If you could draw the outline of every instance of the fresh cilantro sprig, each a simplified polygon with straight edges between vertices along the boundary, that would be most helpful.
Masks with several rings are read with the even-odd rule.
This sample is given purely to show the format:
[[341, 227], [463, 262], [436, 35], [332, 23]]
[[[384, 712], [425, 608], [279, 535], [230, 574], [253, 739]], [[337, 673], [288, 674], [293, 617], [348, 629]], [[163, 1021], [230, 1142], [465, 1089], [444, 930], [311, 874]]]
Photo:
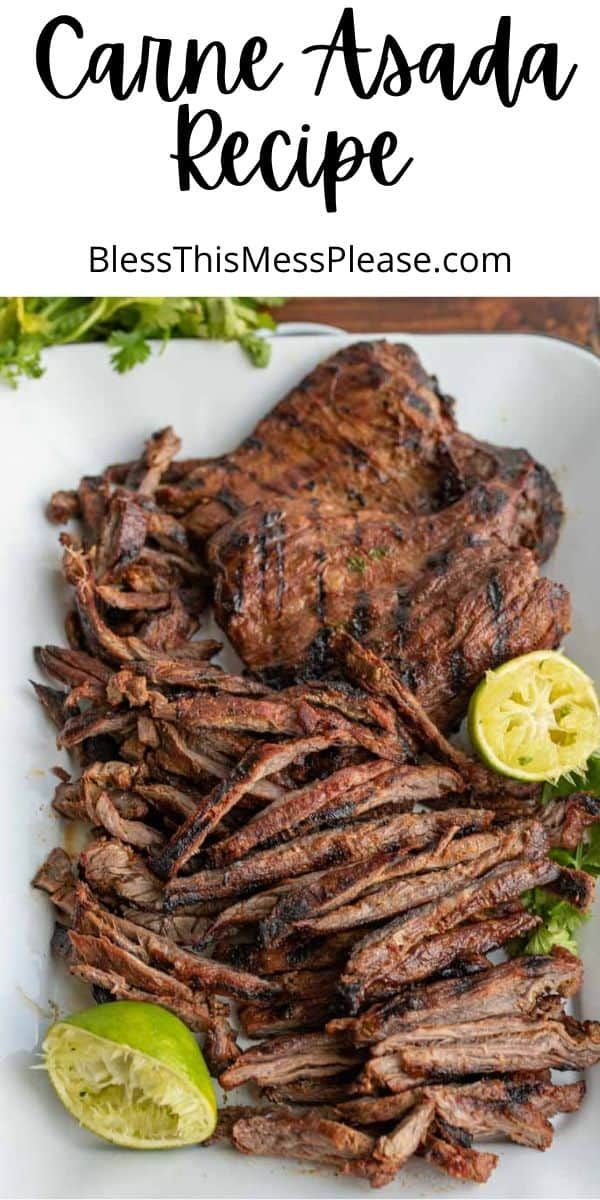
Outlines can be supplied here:
[[526, 940], [520, 939], [510, 947], [512, 953], [531, 955], [539, 955], [548, 954], [555, 945], [565, 948], [578, 955], [578, 946], [575, 935], [578, 930], [589, 918], [589, 914], [584, 913], [566, 900], [562, 900], [543, 888], [537, 887], [525, 893], [522, 898], [524, 904], [528, 911], [542, 918], [542, 923]]
[[[543, 888], [535, 888], [522, 895], [523, 902], [528, 911], [542, 918], [542, 924], [527, 938], [515, 939], [508, 948], [510, 954], [546, 954], [555, 946], [563, 946], [578, 955], [576, 933], [589, 918], [587, 914]], [[562, 866], [584, 871], [596, 877], [600, 876], [600, 824], [593, 824], [586, 832], [582, 840], [574, 850], [557, 848], [550, 851], [550, 857]], [[542, 797], [544, 803], [556, 796], [566, 796], [579, 791], [600, 796], [600, 755], [596, 754], [589, 759], [585, 772], [564, 776], [555, 784], [545, 784]]]
[[0, 378], [14, 388], [22, 377], [39, 378], [43, 373], [43, 350], [49, 346], [92, 341], [106, 341], [111, 349], [111, 363], [122, 374], [147, 360], [151, 353], [151, 341], [158, 340], [164, 344], [172, 338], [191, 338], [236, 341], [256, 366], [266, 366], [270, 357], [270, 344], [259, 331], [274, 328], [275, 323], [269, 310], [283, 302], [278, 299], [230, 297], [225, 298], [203, 297], [87, 297], [0, 297]]

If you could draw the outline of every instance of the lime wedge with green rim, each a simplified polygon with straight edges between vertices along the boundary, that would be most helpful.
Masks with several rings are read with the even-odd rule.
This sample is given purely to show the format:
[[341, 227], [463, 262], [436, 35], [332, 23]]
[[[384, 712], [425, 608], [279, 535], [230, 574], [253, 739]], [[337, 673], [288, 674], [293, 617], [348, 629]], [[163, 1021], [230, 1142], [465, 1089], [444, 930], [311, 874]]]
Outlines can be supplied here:
[[584, 770], [590, 755], [600, 747], [600, 706], [593, 683], [579, 667], [559, 652], [538, 651], [514, 659], [488, 672], [471, 697], [468, 714], [468, 729], [473, 747], [489, 768], [501, 774], [526, 782], [555, 781], [561, 776]]
[[202, 1054], [193, 1035], [178, 1018], [156, 1004], [128, 1001], [116, 1001], [85, 1010], [53, 1025], [48, 1032], [43, 1044], [45, 1065], [57, 1094], [70, 1113], [88, 1130], [115, 1144], [135, 1149], [165, 1149], [201, 1142], [211, 1135], [216, 1125], [217, 1107], [213, 1086]]

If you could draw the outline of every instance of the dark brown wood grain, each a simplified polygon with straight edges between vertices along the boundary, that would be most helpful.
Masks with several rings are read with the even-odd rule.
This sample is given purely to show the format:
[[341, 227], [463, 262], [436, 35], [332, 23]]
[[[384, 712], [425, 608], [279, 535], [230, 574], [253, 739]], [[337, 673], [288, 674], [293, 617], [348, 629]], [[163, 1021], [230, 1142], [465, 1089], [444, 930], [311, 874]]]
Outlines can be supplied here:
[[361, 298], [316, 297], [290, 300], [277, 313], [278, 319], [284, 321], [308, 320], [338, 325], [351, 332], [392, 332], [507, 331], [540, 332], [569, 340], [600, 351], [598, 300], [594, 298]]

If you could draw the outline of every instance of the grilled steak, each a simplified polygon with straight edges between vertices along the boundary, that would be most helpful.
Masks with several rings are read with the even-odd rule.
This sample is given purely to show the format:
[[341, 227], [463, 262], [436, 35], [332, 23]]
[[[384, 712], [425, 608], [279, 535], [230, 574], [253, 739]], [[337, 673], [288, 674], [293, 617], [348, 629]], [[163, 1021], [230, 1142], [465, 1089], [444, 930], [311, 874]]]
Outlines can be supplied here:
[[527, 464], [531, 471], [521, 517], [529, 544], [538, 546], [544, 557], [554, 544], [561, 515], [560, 499], [546, 472], [521, 451], [509, 451], [479, 443], [456, 430], [450, 401], [440, 393], [435, 379], [427, 375], [415, 353], [408, 347], [379, 341], [358, 343], [341, 350], [321, 364], [266, 416], [239, 449], [219, 459], [179, 464], [174, 482], [165, 484], [157, 491], [160, 504], [174, 513], [182, 515], [189, 534], [203, 539], [243, 510], [259, 502], [272, 508], [278, 497], [303, 496], [338, 502], [350, 511], [370, 507], [393, 513], [432, 513], [475, 483]]
[[473, 686], [490, 667], [528, 650], [557, 646], [570, 625], [569, 598], [563, 587], [540, 577], [533, 553], [514, 544], [521, 494], [514, 482], [479, 485], [472, 493], [433, 516], [410, 518], [365, 509], [353, 515], [334, 505], [291, 499], [274, 510], [252, 509], [224, 527], [209, 543], [209, 561], [216, 578], [215, 605], [217, 618], [246, 664], [276, 683], [333, 668], [329, 648], [332, 630], [342, 628], [390, 660], [440, 726], [451, 724], [461, 714]]

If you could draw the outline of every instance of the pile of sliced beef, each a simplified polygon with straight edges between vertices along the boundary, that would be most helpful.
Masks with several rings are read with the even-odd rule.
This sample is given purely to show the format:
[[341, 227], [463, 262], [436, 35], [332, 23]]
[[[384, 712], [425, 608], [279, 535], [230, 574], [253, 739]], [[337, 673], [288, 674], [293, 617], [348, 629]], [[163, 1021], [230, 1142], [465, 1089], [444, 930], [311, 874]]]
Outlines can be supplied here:
[[[80, 532], [63, 534], [64, 571], [75, 600], [66, 622], [68, 646], [38, 647], [37, 662], [53, 683], [34, 687], [74, 765], [72, 775], [60, 767], [53, 807], [64, 819], [86, 823], [88, 838], [76, 860], [57, 847], [33, 881], [50, 896], [58, 915], [52, 947], [101, 1002], [127, 997], [161, 1003], [200, 1035], [212, 1071], [226, 1091], [245, 1086], [239, 1104], [224, 1107], [215, 1136], [243, 1152], [310, 1160], [383, 1186], [415, 1155], [456, 1178], [484, 1182], [498, 1156], [473, 1145], [490, 1136], [545, 1150], [554, 1137], [550, 1117], [579, 1108], [585, 1089], [550, 1072], [581, 1071], [600, 1059], [600, 1025], [568, 1016], [563, 1006], [582, 986], [582, 965], [569, 951], [512, 958], [490, 954], [531, 934], [540, 921], [523, 905], [523, 892], [539, 885], [586, 911], [594, 897], [591, 877], [554, 862], [552, 847], [574, 847], [600, 814], [597, 800], [577, 794], [541, 805], [536, 792], [490, 774], [441, 732], [461, 716], [470, 690], [487, 668], [520, 651], [558, 644], [568, 625], [568, 597], [537, 573], [559, 530], [560, 499], [547, 473], [525, 453], [484, 446], [456, 430], [450, 405], [407, 348], [378, 343], [352, 347], [321, 366], [270, 414], [235, 454], [208, 462], [173, 462], [180, 445], [170, 429], [151, 437], [139, 461], [110, 469], [51, 499], [53, 519], [79, 518]], [[218, 617], [247, 666], [234, 675], [213, 662], [220, 645], [194, 638], [215, 585]]]

